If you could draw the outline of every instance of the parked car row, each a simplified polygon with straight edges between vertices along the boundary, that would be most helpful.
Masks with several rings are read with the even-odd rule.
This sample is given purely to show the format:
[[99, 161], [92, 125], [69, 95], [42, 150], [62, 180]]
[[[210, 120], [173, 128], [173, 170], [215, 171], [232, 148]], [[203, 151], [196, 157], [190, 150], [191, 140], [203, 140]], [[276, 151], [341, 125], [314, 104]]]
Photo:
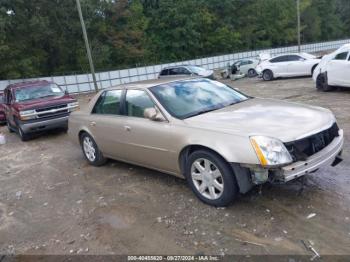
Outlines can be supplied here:
[[[76, 100], [54, 83], [46, 81], [36, 81], [8, 85], [0, 96], [3, 110], [9, 131], [18, 133], [22, 141], [26, 141], [33, 133], [60, 128], [68, 130], [69, 137], [80, 146], [87, 161], [93, 166], [101, 166], [110, 158], [146, 167], [186, 179], [196, 196], [205, 203], [216, 206], [226, 206], [236, 199], [239, 193], [246, 193], [255, 186], [268, 182], [277, 183], [285, 183], [316, 171], [321, 167], [330, 165], [335, 166], [341, 162], [344, 139], [343, 131], [338, 126], [334, 115], [327, 109], [268, 99], [250, 97], [223, 83], [213, 80], [213, 72], [193, 66], [181, 66], [164, 68], [159, 75], [159, 79], [121, 85], [102, 90], [92, 99], [84, 110], [77, 111], [79, 106]], [[326, 75], [329, 84], [329, 69], [327, 61], [341, 60], [345, 67], [349, 61], [349, 51], [339, 50], [325, 59], [321, 65], [316, 67], [319, 61], [316, 57], [306, 54], [295, 54], [275, 57], [259, 63], [256, 70], [266, 81], [277, 77], [318, 73], [317, 79], [322, 75]], [[266, 76], [267, 69], [272, 75]]]

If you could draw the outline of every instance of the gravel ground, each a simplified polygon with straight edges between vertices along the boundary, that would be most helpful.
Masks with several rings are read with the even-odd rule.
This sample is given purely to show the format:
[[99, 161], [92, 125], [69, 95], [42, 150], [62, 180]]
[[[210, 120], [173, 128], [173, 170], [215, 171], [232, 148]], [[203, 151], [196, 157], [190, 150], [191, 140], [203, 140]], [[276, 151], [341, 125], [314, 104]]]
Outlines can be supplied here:
[[[24, 143], [14, 134], [10, 134], [4, 126], [0, 130], [6, 137], [7, 143], [0, 146], [0, 254], [224, 254], [312, 254], [302, 245], [301, 240], [310, 240], [315, 248], [321, 255], [340, 254], [350, 254], [350, 162], [349, 158], [350, 112], [350, 91], [345, 90], [328, 93], [317, 92], [310, 78], [301, 78], [267, 82], [257, 79], [243, 79], [230, 83], [249, 95], [304, 103], [330, 108], [335, 114], [346, 138], [343, 162], [335, 168], [328, 167], [306, 177], [305, 189], [301, 191], [301, 183], [297, 181], [282, 185], [265, 185], [241, 196], [237, 202], [226, 208], [215, 208], [206, 205], [197, 200], [183, 180], [151, 170], [111, 160], [106, 166], [97, 168], [88, 165], [84, 159], [80, 148], [70, 142], [66, 134], [61, 132], [51, 132]], [[86, 106], [89, 96], [80, 96], [81, 106]], [[311, 214], [315, 215], [311, 218], [306, 218]]]

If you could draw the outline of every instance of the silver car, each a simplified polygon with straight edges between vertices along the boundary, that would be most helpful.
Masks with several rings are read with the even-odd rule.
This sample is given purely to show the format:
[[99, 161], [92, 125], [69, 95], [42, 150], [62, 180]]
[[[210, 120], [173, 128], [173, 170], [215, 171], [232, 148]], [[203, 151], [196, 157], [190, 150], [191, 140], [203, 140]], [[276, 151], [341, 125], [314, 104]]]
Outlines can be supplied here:
[[193, 65], [182, 65], [178, 66], [171, 66], [163, 68], [159, 74], [158, 78], [167, 78], [182, 77], [196, 76], [203, 77], [211, 79], [214, 79], [214, 71], [212, 70], [205, 69], [205, 68]]
[[343, 146], [343, 131], [338, 128], [334, 115], [328, 109], [275, 100], [255, 98], [245, 95], [226, 85], [216, 81], [202, 79], [162, 80], [155, 80], [128, 84], [103, 90], [92, 99], [87, 109], [72, 113], [69, 119], [69, 136], [80, 145], [87, 160], [90, 164], [98, 166], [104, 164], [107, 158], [111, 158], [146, 167], [187, 179], [189, 185], [199, 199], [208, 204], [218, 206], [226, 206], [234, 200], [239, 193], [246, 193], [255, 185], [271, 182], [283, 183], [314, 172], [321, 167], [339, 163]]

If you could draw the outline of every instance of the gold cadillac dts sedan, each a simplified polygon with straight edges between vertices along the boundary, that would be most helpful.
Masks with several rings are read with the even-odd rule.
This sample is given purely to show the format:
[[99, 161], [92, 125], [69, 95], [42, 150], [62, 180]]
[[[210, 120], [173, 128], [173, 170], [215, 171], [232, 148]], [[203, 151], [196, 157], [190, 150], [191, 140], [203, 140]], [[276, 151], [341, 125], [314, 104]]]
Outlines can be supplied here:
[[208, 79], [190, 78], [145, 81], [123, 85], [100, 91], [90, 102], [86, 110], [72, 113], [69, 119], [69, 134], [81, 147], [85, 157], [90, 164], [97, 166], [104, 164], [107, 158], [115, 159], [161, 171], [170, 174], [185, 178], [198, 198], [209, 205], [224, 206], [229, 204], [241, 193], [247, 193], [253, 186], [268, 182], [286, 182], [315, 171], [323, 166], [338, 164], [341, 160], [341, 155], [343, 144], [343, 131], [338, 128], [334, 115], [328, 109], [275, 100], [250, 97], [222, 83]]

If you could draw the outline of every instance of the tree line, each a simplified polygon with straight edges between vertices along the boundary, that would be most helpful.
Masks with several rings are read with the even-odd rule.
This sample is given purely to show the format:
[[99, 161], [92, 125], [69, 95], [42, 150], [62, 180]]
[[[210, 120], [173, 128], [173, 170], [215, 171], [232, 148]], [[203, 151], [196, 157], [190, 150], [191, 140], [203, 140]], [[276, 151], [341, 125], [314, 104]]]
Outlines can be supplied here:
[[[167, 62], [228, 53], [252, 49], [291, 45], [297, 43], [297, 25], [296, 0], [121, 0], [81, 0], [82, 7], [91, 46], [95, 66], [97, 71], [125, 68], [133, 66]], [[0, 79], [11, 79], [85, 72], [89, 71], [88, 62], [75, 0], [0, 0]], [[350, 0], [301, 0], [301, 38], [303, 43], [341, 39], [349, 36], [350, 28]]]

